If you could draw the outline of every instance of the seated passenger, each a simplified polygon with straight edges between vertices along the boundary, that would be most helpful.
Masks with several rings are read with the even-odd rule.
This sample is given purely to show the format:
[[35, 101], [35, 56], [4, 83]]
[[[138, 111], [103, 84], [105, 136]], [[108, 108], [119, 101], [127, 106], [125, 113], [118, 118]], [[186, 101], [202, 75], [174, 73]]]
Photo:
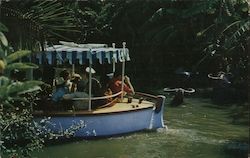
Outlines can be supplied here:
[[104, 96], [109, 97], [107, 98], [102, 101], [103, 106], [104, 105], [107, 104], [105, 105], [110, 104], [107, 106], [113, 106], [114, 104], [110, 102], [113, 102], [114, 99], [111, 97], [110, 96], [113, 94], [111, 89], [109, 88], [104, 91]]
[[72, 83], [71, 83], [69, 79], [70, 79], [70, 74], [66, 69], [62, 71], [61, 71], [59, 75], [60, 77], [57, 79], [56, 84], [56, 90], [52, 95], [52, 101], [56, 102], [60, 101], [65, 94], [69, 93], [69, 91], [71, 88]]
[[61, 77], [57, 80], [56, 90], [52, 95], [52, 101], [56, 102], [60, 101], [65, 94], [69, 93], [69, 88], [65, 80]]
[[[110, 88], [113, 93], [114, 94], [115, 94], [121, 91], [122, 89], [122, 75], [118, 73], [115, 73], [113, 79], [111, 79], [111, 81], [109, 85]], [[125, 76], [124, 79], [124, 86], [123, 90], [125, 93], [132, 94], [132, 96], [135, 92], [133, 87], [130, 81], [130, 78], [127, 76]]]
[[82, 77], [78, 74], [74, 74], [71, 80], [72, 85], [70, 91], [71, 92], [76, 92], [78, 87], [77, 86], [80, 81], [81, 81]]
[[72, 84], [72, 82], [70, 80], [70, 73], [65, 69], [61, 72], [60, 72], [59, 76], [63, 78], [65, 82], [65, 84], [68, 88], [70, 91]]
[[[76, 92], [68, 94], [65, 94], [63, 97], [63, 99], [67, 100], [71, 100], [75, 98], [88, 98], [88, 95], [85, 91], [84, 93], [85, 85], [83, 81], [79, 81], [77, 84], [77, 88]], [[88, 100], [75, 100], [77, 101], [73, 101], [73, 104], [76, 109], [87, 109], [88, 107]]]
[[[106, 74], [106, 73], [102, 75], [100, 79], [102, 87], [102, 92], [103, 96], [108, 97], [105, 99], [101, 100], [101, 104], [104, 105], [112, 106], [113, 105], [111, 102], [113, 102], [114, 98], [113, 100], [113, 97], [109, 97], [112, 96], [113, 92], [112, 91], [109, 87], [109, 82], [110, 84], [112, 77], [113, 79], [113, 73], [110, 73]], [[112, 104], [108, 104], [110, 103], [111, 103]]]

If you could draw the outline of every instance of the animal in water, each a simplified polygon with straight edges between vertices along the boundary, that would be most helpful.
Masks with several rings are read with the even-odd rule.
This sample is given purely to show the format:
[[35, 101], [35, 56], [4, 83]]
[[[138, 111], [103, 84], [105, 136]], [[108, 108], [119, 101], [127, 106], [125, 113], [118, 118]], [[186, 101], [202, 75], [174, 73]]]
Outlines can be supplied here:
[[192, 93], [196, 91], [192, 88], [187, 89], [179, 88], [174, 88], [172, 89], [168, 88], [164, 88], [164, 91], [167, 92], [173, 92], [175, 93], [173, 98], [170, 104], [172, 106], [178, 106], [182, 104], [184, 100], [184, 93]]

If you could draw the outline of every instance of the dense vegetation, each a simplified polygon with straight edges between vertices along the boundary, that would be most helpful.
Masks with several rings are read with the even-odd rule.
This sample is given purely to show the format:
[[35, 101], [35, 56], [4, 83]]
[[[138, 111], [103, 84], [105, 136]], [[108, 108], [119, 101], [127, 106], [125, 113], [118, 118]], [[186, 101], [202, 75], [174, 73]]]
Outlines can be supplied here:
[[[1, 60], [6, 61], [6, 52], [13, 52], [10, 50], [28, 49], [33, 53], [41, 49], [46, 40], [49, 44], [56, 44], [60, 40], [73, 41], [79, 43], [106, 43], [110, 44], [115, 41], [119, 47], [123, 41], [127, 42], [132, 60], [128, 65], [128, 74], [136, 74], [131, 76], [137, 88], [145, 88], [145, 85], [156, 88], [168, 86], [178, 86], [176, 75], [174, 72], [178, 69], [189, 71], [194, 75], [191, 80], [190, 87], [204, 87], [209, 86], [207, 76], [208, 73], [214, 73], [221, 71], [232, 74], [233, 87], [235, 91], [239, 90], [246, 92], [242, 95], [247, 95], [247, 90], [249, 50], [250, 15], [249, 2], [246, 0], [219, 0], [189, 1], [161, 0], [149, 1], [133, 0], [115, 1], [111, 0], [91, 1], [50, 1], [28, 0], [0, 1], [0, 14], [1, 22], [7, 26], [7, 28], [1, 25], [0, 36], [2, 42], [0, 48], [1, 56]], [[8, 38], [9, 44], [12, 48], [8, 47], [6, 41], [3, 31]], [[28, 105], [24, 104], [26, 109], [31, 109]], [[30, 113], [24, 116], [30, 119]], [[22, 65], [28, 67], [35, 65]], [[14, 68], [20, 65], [14, 65]], [[15, 111], [16, 108], [10, 108]]]
[[[249, 5], [246, 0], [229, 0], [185, 1], [144, 1], [107, 1], [40, 1], [37, 0], [33, 1], [16, 1], [4, 2], [1, 6], [1, 19], [11, 30], [7, 35], [12, 45], [15, 49], [24, 48], [35, 50], [46, 41], [54, 44], [61, 40], [69, 40], [80, 43], [93, 42], [98, 43], [109, 43], [116, 42], [118, 46], [121, 45], [122, 41], [126, 41], [131, 53], [132, 61], [129, 65], [129, 73], [135, 74], [134, 79], [138, 84], [138, 87], [144, 87], [138, 83], [152, 81], [152, 86], [159, 85], [159, 87], [168, 84], [174, 87], [176, 83], [171, 82], [175, 70], [181, 68], [193, 72], [200, 72], [200, 77], [206, 78], [207, 73], [221, 71], [235, 71], [235, 73], [241, 72], [242, 77], [246, 80], [246, 72], [247, 62], [249, 57], [247, 53], [247, 42], [249, 39]], [[240, 79], [237, 73], [236, 78]], [[230, 70], [227, 68], [230, 64]], [[205, 83], [200, 83], [198, 86]]]
[[[0, 156], [1, 158], [2, 152], [6, 155], [13, 156], [28, 156], [30, 151], [41, 147], [43, 140], [44, 139], [40, 139], [39, 132], [35, 127], [33, 123], [33, 117], [31, 112], [35, 89], [43, 82], [39, 81], [28, 81], [22, 82], [14, 81], [14, 79], [6, 77], [6, 72], [10, 71], [17, 68], [20, 70], [27, 69], [36, 68], [37, 66], [33, 64], [29, 63], [25, 63], [17, 62], [18, 59], [31, 53], [30, 51], [24, 51], [10, 52], [8, 42], [3, 32], [9, 31], [4, 25], [0, 23], [0, 57], [1, 55], [0, 62], [0, 140], [0, 152]], [[27, 92], [34, 92], [30, 95], [23, 95]]]

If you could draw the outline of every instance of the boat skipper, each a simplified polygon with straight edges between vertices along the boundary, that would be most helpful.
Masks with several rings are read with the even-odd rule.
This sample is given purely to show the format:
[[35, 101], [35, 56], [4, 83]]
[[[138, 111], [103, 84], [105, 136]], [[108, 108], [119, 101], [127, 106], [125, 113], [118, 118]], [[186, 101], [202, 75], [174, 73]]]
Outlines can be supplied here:
[[[113, 94], [115, 94], [121, 91], [122, 89], [122, 75], [120, 73], [116, 72], [114, 75], [113, 80], [112, 78], [109, 84], [109, 86]], [[127, 93], [131, 95], [134, 95], [135, 93], [134, 89], [130, 81], [130, 78], [127, 76], [125, 76], [124, 79], [124, 86], [123, 90], [126, 94]]]

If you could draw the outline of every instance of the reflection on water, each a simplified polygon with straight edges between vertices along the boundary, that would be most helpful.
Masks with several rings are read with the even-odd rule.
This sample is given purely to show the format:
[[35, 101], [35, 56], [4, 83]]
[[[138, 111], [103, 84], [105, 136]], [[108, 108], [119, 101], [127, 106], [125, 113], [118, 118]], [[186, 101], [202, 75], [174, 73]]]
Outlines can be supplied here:
[[227, 107], [220, 107], [212, 104], [208, 99], [187, 98], [182, 106], [174, 108], [168, 106], [168, 102], [166, 105], [164, 121], [168, 128], [159, 129], [154, 132], [141, 132], [119, 137], [94, 140], [85, 140], [57, 145], [51, 145], [47, 147], [43, 151], [33, 154], [33, 157], [44, 158], [114, 158], [136, 158], [140, 157], [149, 158], [211, 158], [222, 158], [247, 157], [248, 144], [247, 144], [249, 132], [248, 126], [244, 124], [235, 124], [232, 117], [230, 117], [231, 109]]

